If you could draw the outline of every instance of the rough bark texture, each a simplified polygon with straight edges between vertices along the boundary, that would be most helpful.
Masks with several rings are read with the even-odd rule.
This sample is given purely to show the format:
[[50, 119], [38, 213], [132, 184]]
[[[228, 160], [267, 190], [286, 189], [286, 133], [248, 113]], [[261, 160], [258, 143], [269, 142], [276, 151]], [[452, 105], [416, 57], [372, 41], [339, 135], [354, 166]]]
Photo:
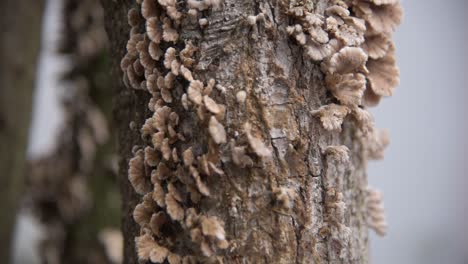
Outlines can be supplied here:
[[[229, 138], [241, 141], [246, 139], [244, 125], [248, 122], [252, 127], [252, 134], [261, 139], [273, 153], [272, 158], [266, 159], [255, 157], [253, 167], [242, 169], [230, 162], [221, 162], [225, 174], [205, 179], [212, 194], [196, 206], [201, 213], [222, 219], [230, 247], [219, 254], [222, 263], [368, 263], [368, 230], [366, 225], [365, 202], [366, 177], [362, 141], [358, 140], [358, 128], [353, 118], [347, 118], [341, 131], [331, 132], [324, 129], [319, 120], [311, 115], [311, 111], [336, 101], [326, 88], [320, 67], [304, 56], [303, 50], [291, 40], [286, 31], [290, 19], [286, 14], [288, 1], [275, 1], [225, 0], [221, 9], [206, 11], [205, 17], [209, 20], [209, 25], [202, 31], [197, 24], [181, 24], [181, 38], [196, 40], [199, 50], [197, 78], [206, 81], [213, 78], [226, 89], [225, 94], [217, 90], [211, 96], [226, 107], [225, 127]], [[144, 146], [138, 130], [129, 128], [129, 123], [133, 121], [138, 129], [151, 114], [147, 107], [149, 99], [147, 92], [127, 88], [123, 85], [119, 63], [124, 54], [130, 28], [127, 24], [127, 10], [134, 5], [130, 0], [102, 0], [105, 10], [106, 27], [114, 55], [115, 103], [115, 121], [118, 127], [119, 152], [121, 156], [119, 173], [123, 198], [124, 263], [138, 263], [134, 241], [140, 230], [132, 218], [133, 209], [141, 200], [127, 180], [128, 163], [135, 145]], [[197, 123], [193, 113], [187, 113], [174, 106], [181, 119], [179, 126], [189, 135], [183, 146], [190, 146], [202, 154], [207, 148], [207, 131], [204, 125]], [[191, 237], [184, 231], [175, 232], [176, 240], [185, 245], [175, 249], [180, 254], [201, 255], [200, 251], [186, 241]], [[349, 164], [342, 164], [325, 152], [327, 146], [348, 146], [350, 159]], [[328, 203], [339, 200], [335, 193], [342, 192], [346, 209], [343, 217], [334, 216]], [[245, 16], [255, 15], [262, 11], [267, 18], [267, 25], [249, 26]], [[313, 1], [316, 12], [321, 13], [329, 5], [328, 1]], [[239, 103], [235, 95], [243, 89], [247, 94], [245, 103]], [[283, 206], [286, 195], [292, 206]]]
[[1, 174], [0, 179], [0, 240], [3, 244], [0, 248], [0, 259], [7, 263], [10, 257], [11, 245], [11, 236], [13, 232], [18, 202], [22, 196], [24, 183], [26, 150], [32, 102], [32, 97], [36, 70], [35, 66], [40, 44], [41, 23], [43, 11], [43, 1], [28, 1], [2, 0], [0, 4], [0, 55], [1, 59], [0, 66], [0, 167]]

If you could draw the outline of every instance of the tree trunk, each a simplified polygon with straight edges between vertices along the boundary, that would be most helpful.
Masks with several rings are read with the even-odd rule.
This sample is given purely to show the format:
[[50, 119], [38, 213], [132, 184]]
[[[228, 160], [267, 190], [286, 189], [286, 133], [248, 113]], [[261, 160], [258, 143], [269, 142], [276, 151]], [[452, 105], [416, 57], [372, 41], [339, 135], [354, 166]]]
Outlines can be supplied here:
[[106, 36], [104, 30], [102, 6], [94, 0], [62, 0], [59, 16], [63, 24], [59, 27], [60, 35], [57, 51], [58, 55], [69, 58], [69, 68], [61, 73], [58, 89], [60, 103], [65, 116], [57, 134], [55, 147], [51, 153], [46, 153], [31, 160], [28, 181], [27, 200], [46, 231], [44, 238], [41, 242], [39, 248], [42, 263], [52, 264], [67, 263], [121, 263], [121, 254], [114, 254], [108, 251], [109, 236], [113, 238], [112, 245], [117, 247], [120, 234], [118, 230], [120, 214], [120, 200], [116, 178], [115, 161], [114, 134], [110, 128], [112, 92], [109, 88], [110, 78], [107, 73], [110, 67]]
[[[377, 140], [369, 116], [361, 102], [369, 73], [366, 68], [368, 47], [358, 48], [363, 44], [365, 31], [364, 23], [376, 22], [359, 12], [361, 7], [339, 1], [265, 1], [225, 0], [218, 6], [219, 1], [143, 1], [140, 16], [140, 5], [128, 0], [102, 0], [105, 12], [106, 27], [114, 55], [115, 97], [115, 120], [119, 132], [120, 174], [123, 201], [124, 263], [143, 261], [178, 263], [182, 258], [187, 263], [368, 263], [367, 192], [366, 163], [386, 144]], [[367, 88], [367, 101], [377, 100], [383, 94]], [[345, 83], [351, 88], [342, 89], [343, 79], [351, 73], [353, 81]], [[157, 42], [164, 55], [158, 60], [154, 46]], [[327, 34], [325, 41], [320, 40], [320, 29]], [[348, 8], [362, 17], [351, 17]], [[128, 17], [131, 28], [127, 23], [127, 11], [134, 6]], [[327, 28], [321, 28], [326, 18]], [[339, 26], [333, 30], [334, 20]]]
[[11, 236], [14, 230], [17, 207], [24, 190], [24, 183], [26, 151], [31, 110], [33, 89], [36, 71], [36, 62], [40, 45], [41, 22], [43, 11], [43, 1], [24, 1], [2, 0], [0, 4], [0, 40], [0, 56], [2, 60], [0, 64], [0, 169], [0, 240], [2, 244], [0, 251], [0, 259], [8, 263], [11, 254]]

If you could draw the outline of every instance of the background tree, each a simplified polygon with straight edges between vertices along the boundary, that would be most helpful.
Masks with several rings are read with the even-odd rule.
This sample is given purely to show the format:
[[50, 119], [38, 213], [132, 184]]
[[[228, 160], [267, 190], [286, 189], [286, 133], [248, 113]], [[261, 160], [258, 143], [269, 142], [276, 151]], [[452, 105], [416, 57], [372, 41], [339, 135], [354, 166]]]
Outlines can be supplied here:
[[59, 31], [58, 55], [68, 58], [69, 65], [60, 78], [59, 86], [55, 88], [64, 114], [64, 120], [60, 125], [54, 148], [50, 153], [37, 157], [30, 161], [30, 169], [26, 199], [45, 230], [45, 236], [40, 245], [39, 252], [43, 263], [106, 263], [121, 262], [119, 255], [108, 250], [109, 244], [119, 253], [119, 232], [120, 202], [115, 175], [114, 139], [109, 120], [111, 115], [111, 98], [109, 86], [107, 40], [103, 25], [103, 13], [99, 2], [89, 1], [64, 0], [61, 4], [60, 21], [64, 22]]
[[[375, 130], [366, 106], [377, 104], [381, 96], [390, 96], [398, 80], [391, 34], [402, 16], [398, 1], [275, 1], [211, 0], [179, 2], [168, 0], [118, 1], [102, 0], [114, 59], [115, 91], [115, 119], [118, 129], [121, 186], [124, 202], [124, 223], [125, 263], [150, 260], [158, 263], [167, 259], [171, 263], [204, 261], [230, 263], [244, 262], [255, 263], [368, 263], [368, 222], [379, 234], [386, 231], [379, 200], [374, 191], [368, 190], [365, 169], [369, 159], [380, 158], [387, 141], [386, 135]], [[123, 70], [126, 88], [121, 80]]]
[[40, 46], [40, 39], [41, 25], [44, 2], [40, 0], [34, 2], [29, 1], [1, 0], [0, 5], [0, 40], [0, 56], [2, 60], [0, 64], [0, 146], [0, 168], [2, 172], [0, 176], [0, 240], [2, 244], [0, 251], [0, 259], [7, 262], [10, 258], [11, 243], [18, 203], [24, 191], [26, 149], [28, 136], [28, 131], [32, 106], [32, 98], [36, 69], [35, 67]]

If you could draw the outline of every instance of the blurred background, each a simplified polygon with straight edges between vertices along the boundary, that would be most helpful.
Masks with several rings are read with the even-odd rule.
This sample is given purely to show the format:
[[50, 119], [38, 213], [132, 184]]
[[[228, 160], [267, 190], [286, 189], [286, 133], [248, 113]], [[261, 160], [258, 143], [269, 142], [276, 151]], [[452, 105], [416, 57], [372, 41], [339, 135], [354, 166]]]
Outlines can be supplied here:
[[468, 155], [468, 105], [466, 101], [468, 97], [468, 53], [466, 46], [468, 39], [468, 18], [465, 14], [468, 10], [468, 1], [462, 0], [443, 1], [435, 0], [416, 1], [402, 0], [404, 11], [403, 22], [394, 35], [397, 49], [397, 63], [400, 67], [401, 83], [392, 97], [382, 101], [380, 105], [372, 110], [377, 126], [389, 129], [391, 142], [386, 151], [384, 161], [371, 162], [368, 172], [370, 185], [383, 190], [387, 220], [389, 227], [387, 237], [381, 238], [371, 235], [371, 254], [373, 263], [426, 264], [452, 263], [457, 264], [468, 263], [468, 232], [467, 228], [468, 204], [467, 187]]
[[[435, 264], [446, 263], [461, 264], [468, 263], [468, 233], [467, 229], [468, 205], [466, 172], [468, 168], [467, 156], [468, 140], [467, 103], [468, 59], [466, 45], [468, 39], [467, 20], [468, 2], [464, 0], [441, 1], [437, 0], [413, 1], [401, 0], [405, 13], [403, 22], [395, 34], [398, 64], [401, 72], [401, 84], [391, 98], [383, 100], [377, 108], [372, 109], [378, 128], [388, 128], [392, 141], [386, 152], [385, 161], [370, 162], [368, 173], [370, 185], [383, 191], [389, 231], [386, 237], [380, 238], [371, 233], [371, 263], [392, 264]], [[45, 156], [54, 150], [54, 139], [67, 116], [60, 107], [58, 86], [64, 86], [60, 76], [73, 66], [68, 61], [69, 55], [56, 55], [57, 40], [60, 33], [62, 0], [47, 0], [39, 71], [34, 104], [34, 113], [28, 154], [31, 158]], [[15, 235], [16, 242], [14, 252], [15, 264], [30, 263], [40, 263], [40, 258], [34, 248], [46, 230], [41, 229], [28, 210], [21, 212]], [[112, 227], [112, 223], [101, 223], [100, 227]], [[115, 195], [110, 189], [109, 200]], [[77, 84], [67, 83], [73, 88]], [[107, 232], [100, 239], [105, 240]]]

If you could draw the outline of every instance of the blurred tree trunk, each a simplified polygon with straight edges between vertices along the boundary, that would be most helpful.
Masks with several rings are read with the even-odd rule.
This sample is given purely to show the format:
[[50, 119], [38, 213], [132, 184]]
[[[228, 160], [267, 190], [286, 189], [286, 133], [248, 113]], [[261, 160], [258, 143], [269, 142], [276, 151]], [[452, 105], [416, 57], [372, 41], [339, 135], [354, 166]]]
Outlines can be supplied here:
[[107, 48], [107, 40], [103, 25], [102, 9], [98, 1], [91, 0], [63, 0], [62, 9], [59, 15], [64, 24], [60, 28], [57, 55], [67, 57], [71, 65], [64, 72], [57, 87], [64, 113], [64, 120], [59, 129], [55, 150], [30, 162], [30, 174], [28, 178], [28, 195], [27, 200], [46, 231], [46, 235], [39, 248], [42, 262], [49, 264], [72, 263], [120, 263], [119, 255], [108, 251], [109, 247], [119, 247], [120, 200], [116, 177], [114, 138], [111, 127], [111, 95], [109, 74], [109, 54]]
[[3, 244], [0, 248], [0, 259], [7, 264], [10, 257], [12, 234], [14, 229], [17, 207], [24, 191], [25, 167], [26, 152], [31, 114], [34, 82], [36, 75], [36, 63], [40, 46], [40, 38], [44, 1], [40, 0], [35, 1], [19, 0], [1, 0], [0, 5], [0, 135], [0, 234], [0, 240]]
[[[211, 193], [197, 208], [200, 212], [216, 216], [223, 221], [230, 248], [220, 255], [223, 263], [368, 263], [368, 234], [365, 217], [364, 203], [366, 183], [365, 164], [361, 142], [357, 139], [358, 129], [356, 123], [347, 119], [341, 131], [330, 132], [323, 129], [319, 120], [311, 115], [311, 111], [335, 101], [324, 85], [324, 77], [318, 65], [305, 58], [301, 49], [291, 43], [285, 29], [289, 20], [281, 9], [281, 1], [261, 1], [262, 11], [269, 16], [270, 29], [249, 29], [242, 16], [259, 14], [258, 1], [242, 0], [224, 0], [222, 11], [210, 11], [203, 14], [210, 22], [201, 35], [198, 24], [181, 24], [180, 30], [181, 42], [192, 39], [198, 43], [199, 67], [195, 72], [197, 79], [208, 80], [213, 77], [225, 92], [214, 90], [214, 97], [226, 106], [226, 130], [228, 135], [245, 136], [244, 124], [248, 122], [252, 125], [256, 135], [272, 150], [272, 157], [268, 161], [254, 158], [255, 166], [243, 169], [231, 162], [222, 162], [223, 173], [206, 180]], [[134, 146], [145, 146], [138, 129], [152, 113], [148, 109], [149, 93], [125, 87], [119, 65], [125, 53], [130, 28], [127, 22], [127, 10], [137, 5], [131, 0], [102, 0], [105, 12], [105, 22], [113, 58], [113, 70], [115, 93], [114, 115], [118, 132], [119, 152], [121, 156], [119, 174], [123, 199], [124, 264], [138, 263], [135, 247], [135, 237], [140, 236], [140, 229], [132, 217], [133, 210], [142, 198], [136, 194], [127, 178], [128, 164]], [[183, 146], [193, 146], [194, 150], [206, 150], [209, 144], [202, 139], [209, 137], [207, 130], [194, 124], [195, 115], [188, 115], [177, 103], [169, 104], [180, 117], [179, 127], [183, 127], [188, 134]], [[174, 246], [177, 254], [202, 257], [202, 252], [190, 243], [190, 233], [175, 223]], [[343, 165], [326, 153], [327, 147], [344, 145], [349, 148], [350, 164]], [[341, 198], [347, 209], [342, 218], [331, 216], [331, 210], [338, 210]], [[235, 97], [240, 90], [246, 91], [247, 97], [244, 103]], [[172, 93], [180, 96], [184, 91], [179, 87]], [[317, 5], [326, 6], [326, 1], [316, 0]], [[281, 207], [289, 202], [295, 204], [290, 208]]]

